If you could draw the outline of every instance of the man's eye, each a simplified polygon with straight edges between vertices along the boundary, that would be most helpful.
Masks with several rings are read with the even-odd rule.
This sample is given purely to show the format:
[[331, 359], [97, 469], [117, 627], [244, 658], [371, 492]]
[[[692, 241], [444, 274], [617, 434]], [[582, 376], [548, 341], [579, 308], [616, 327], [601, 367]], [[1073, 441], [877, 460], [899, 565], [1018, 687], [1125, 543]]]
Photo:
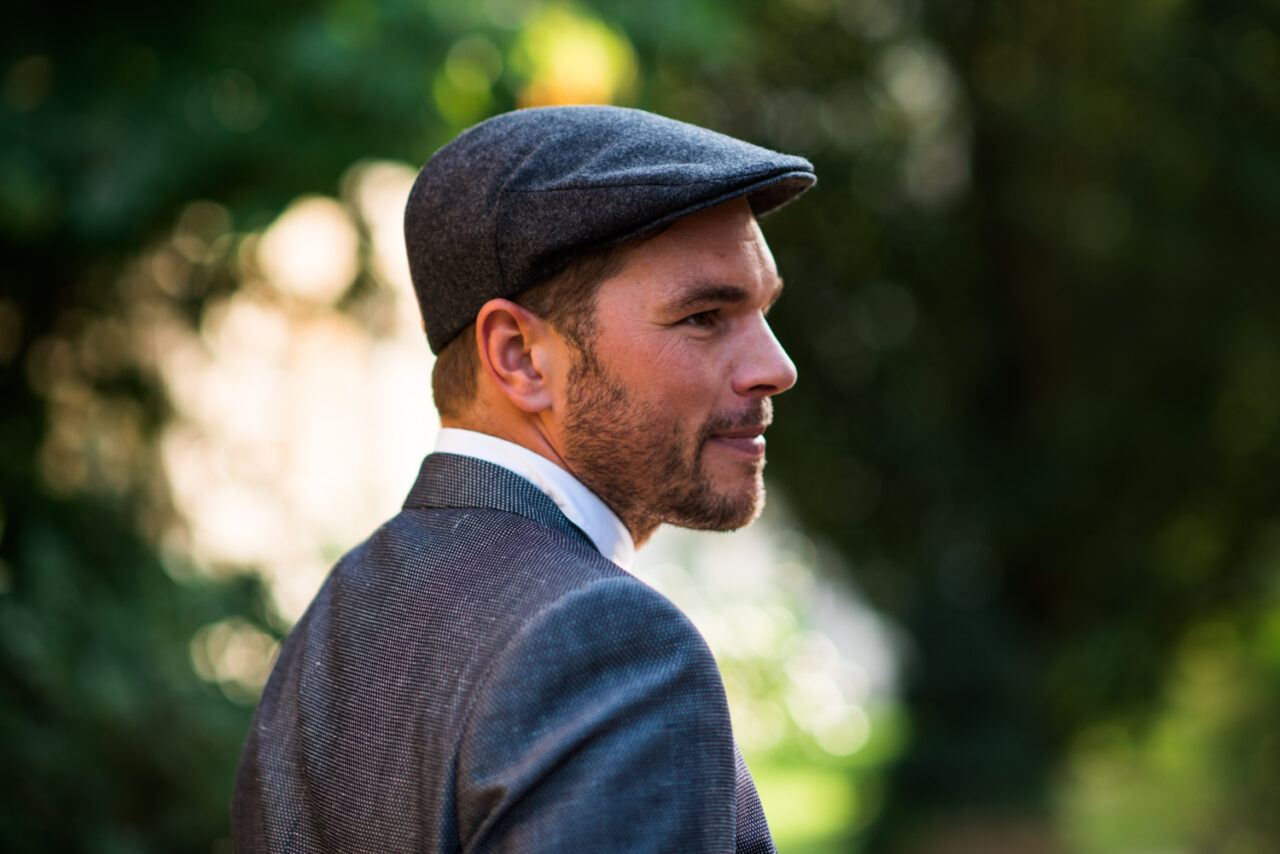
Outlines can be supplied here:
[[709, 310], [696, 313], [685, 318], [684, 322], [699, 328], [709, 328], [715, 325], [718, 319], [718, 313], [714, 310]]

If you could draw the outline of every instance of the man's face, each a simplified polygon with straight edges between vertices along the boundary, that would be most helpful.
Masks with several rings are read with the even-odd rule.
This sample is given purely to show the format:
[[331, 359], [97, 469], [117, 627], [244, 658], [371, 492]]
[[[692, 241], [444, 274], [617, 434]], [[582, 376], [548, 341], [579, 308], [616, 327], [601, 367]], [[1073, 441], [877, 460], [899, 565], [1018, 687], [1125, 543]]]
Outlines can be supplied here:
[[774, 261], [746, 201], [738, 200], [682, 219], [664, 232], [627, 250], [623, 270], [600, 285], [595, 300], [594, 328], [586, 352], [574, 359], [563, 404], [562, 456], [578, 478], [610, 504], [641, 542], [662, 522], [693, 528], [725, 530], [742, 526], [757, 516], [763, 501], [764, 430], [771, 420], [771, 396], [794, 385], [796, 370], [767, 325], [765, 314], [782, 289]]

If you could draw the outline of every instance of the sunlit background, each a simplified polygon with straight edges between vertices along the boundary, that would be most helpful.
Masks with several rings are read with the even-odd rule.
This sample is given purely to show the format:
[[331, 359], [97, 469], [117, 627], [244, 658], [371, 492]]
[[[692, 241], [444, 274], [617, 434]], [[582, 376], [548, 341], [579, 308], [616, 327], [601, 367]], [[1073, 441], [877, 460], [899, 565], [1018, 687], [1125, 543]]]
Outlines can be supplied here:
[[229, 783], [248, 718], [278, 645], [336, 559], [397, 509], [439, 427], [429, 400], [430, 359], [408, 278], [399, 223], [419, 163], [460, 130], [502, 109], [560, 103], [615, 103], [648, 108], [813, 159], [820, 187], [763, 224], [789, 288], [770, 320], [800, 368], [801, 384], [780, 399], [770, 442], [770, 504], [758, 525], [728, 536], [663, 530], [640, 552], [636, 573], [675, 600], [707, 635], [723, 672], [736, 728], [782, 853], [857, 851], [909, 854], [1268, 854], [1280, 845], [1280, 306], [1274, 241], [1280, 216], [1280, 8], [1273, 3], [864, 0], [557, 2], [553, 0], [342, 0], [309, 8], [230, 1], [181, 9], [126, 2], [71, 18], [32, 6], [0, 38], [0, 370], [0, 725], [11, 748], [0, 795], [0, 846], [7, 851], [229, 851]]

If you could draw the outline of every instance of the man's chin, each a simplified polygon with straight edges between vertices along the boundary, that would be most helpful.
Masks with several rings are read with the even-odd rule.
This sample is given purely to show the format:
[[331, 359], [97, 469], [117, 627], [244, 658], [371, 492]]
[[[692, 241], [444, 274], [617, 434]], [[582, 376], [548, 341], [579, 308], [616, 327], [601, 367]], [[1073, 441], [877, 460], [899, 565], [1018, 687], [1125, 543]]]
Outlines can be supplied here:
[[754, 522], [759, 516], [763, 507], [763, 501], [754, 501], [735, 508], [731, 511], [720, 516], [711, 524], [706, 525], [702, 530], [721, 531], [732, 531], [740, 529]]
[[671, 524], [697, 530], [724, 531], [736, 530], [751, 523], [759, 516], [764, 504], [764, 491], [761, 479], [757, 475], [744, 482], [740, 477], [731, 489], [707, 489], [666, 520]]

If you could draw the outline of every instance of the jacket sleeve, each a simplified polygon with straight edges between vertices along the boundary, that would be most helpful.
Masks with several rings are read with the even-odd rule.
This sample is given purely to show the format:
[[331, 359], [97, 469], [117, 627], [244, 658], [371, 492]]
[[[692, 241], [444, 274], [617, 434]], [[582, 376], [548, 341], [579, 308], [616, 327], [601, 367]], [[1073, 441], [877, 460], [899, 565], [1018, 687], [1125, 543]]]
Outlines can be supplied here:
[[479, 687], [459, 748], [457, 782], [458, 826], [464, 852], [662, 851], [734, 851], [736, 812], [734, 744], [721, 679], [708, 647], [692, 624], [665, 598], [631, 578], [602, 581], [561, 599], [533, 618], [500, 653]]

